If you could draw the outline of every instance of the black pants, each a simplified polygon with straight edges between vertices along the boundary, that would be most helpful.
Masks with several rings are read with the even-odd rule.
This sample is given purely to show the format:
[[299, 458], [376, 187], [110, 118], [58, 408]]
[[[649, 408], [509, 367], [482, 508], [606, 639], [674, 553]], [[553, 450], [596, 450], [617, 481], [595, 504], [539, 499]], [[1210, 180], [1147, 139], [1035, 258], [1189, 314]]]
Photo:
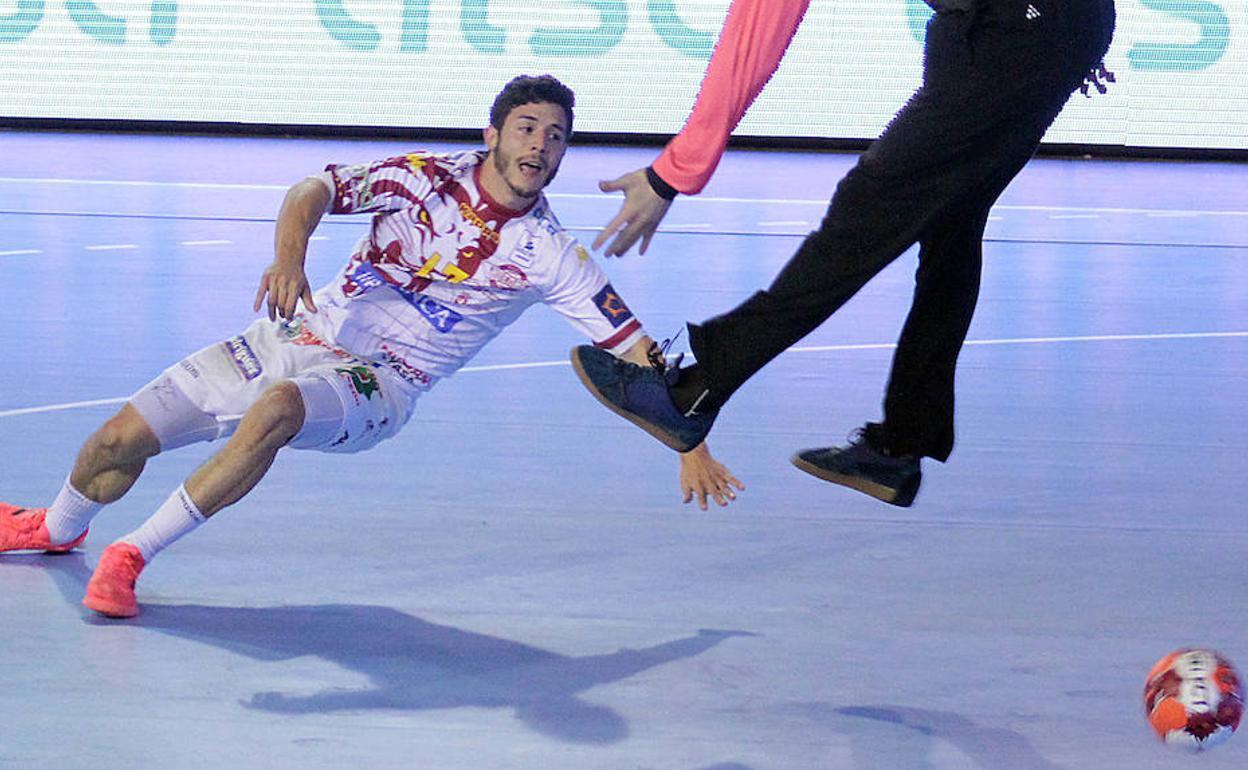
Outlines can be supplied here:
[[1036, 150], [1045, 131], [1109, 46], [1115, 17], [1111, 0], [984, 0], [978, 13], [940, 12], [928, 23], [922, 85], [839, 185], [819, 229], [811, 233], [767, 290], [758, 292], [734, 310], [690, 328], [691, 346], [714, 401], [721, 403], [765, 364], [821, 324], [881, 270], [916, 242], [921, 245], [913, 303], [898, 344], [884, 403], [883, 435], [891, 451], [945, 460], [953, 449], [954, 369], [977, 302], [982, 260], [982, 237], [991, 206]]

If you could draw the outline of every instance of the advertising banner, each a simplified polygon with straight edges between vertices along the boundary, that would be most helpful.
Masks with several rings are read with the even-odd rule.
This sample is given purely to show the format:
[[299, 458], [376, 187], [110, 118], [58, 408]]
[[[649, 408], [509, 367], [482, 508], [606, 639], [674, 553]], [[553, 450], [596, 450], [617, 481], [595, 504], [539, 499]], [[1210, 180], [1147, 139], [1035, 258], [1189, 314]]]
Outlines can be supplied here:
[[[493, 94], [514, 74], [553, 73], [577, 91], [577, 131], [661, 134], [678, 131], [694, 98], [729, 0], [213, 0], [0, 0], [0, 119], [72, 119], [471, 129], [483, 126]], [[1076, 96], [1045, 139], [1049, 142], [1154, 148], [1248, 149], [1248, 0], [1123, 0], [1118, 3], [1118, 33], [1105, 63], [1117, 78], [1105, 95]], [[921, 0], [814, 0], [784, 62], [736, 133], [744, 136], [867, 139], [876, 136], [919, 83], [924, 25], [931, 12]]]

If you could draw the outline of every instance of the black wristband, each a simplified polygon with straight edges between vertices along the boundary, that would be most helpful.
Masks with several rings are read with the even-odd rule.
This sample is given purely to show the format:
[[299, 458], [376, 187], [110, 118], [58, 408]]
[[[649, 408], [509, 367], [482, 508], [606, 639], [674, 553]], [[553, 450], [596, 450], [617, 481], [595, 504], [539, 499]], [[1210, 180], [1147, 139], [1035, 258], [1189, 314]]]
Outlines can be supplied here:
[[669, 201], [674, 199], [679, 192], [663, 180], [652, 167], [647, 167], [645, 170], [648, 182], [656, 194], [662, 198]]

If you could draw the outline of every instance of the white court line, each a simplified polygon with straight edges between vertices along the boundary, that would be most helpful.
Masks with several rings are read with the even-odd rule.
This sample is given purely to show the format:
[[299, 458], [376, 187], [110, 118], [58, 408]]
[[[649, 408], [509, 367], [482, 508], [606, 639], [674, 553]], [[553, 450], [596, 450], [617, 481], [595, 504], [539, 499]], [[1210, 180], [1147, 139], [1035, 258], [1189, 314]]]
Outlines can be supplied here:
[[[978, 340], [965, 340], [964, 346], [1017, 345], [1086, 342], [1145, 341], [1223, 338], [1239, 338], [1248, 337], [1248, 330], [1238, 332], [1216, 332], [1170, 333], [1123, 335], [1099, 335], [1052, 337], [1013, 338]], [[790, 348], [787, 352], [819, 352], [892, 349], [896, 347], [896, 343], [871, 343], [851, 345], [811, 346]]]
[[105, 244], [103, 245], [92, 245], [84, 246], [85, 250], [92, 251], [119, 250], [139, 249], [138, 244]]
[[22, 178], [0, 177], [0, 184], [11, 183], [24, 185], [35, 184], [64, 185], [142, 187], [164, 187], [194, 189], [225, 189], [286, 190], [290, 185], [270, 185], [231, 183], [181, 182], [166, 182], [147, 180], [100, 180], [61, 178]]
[[1100, 219], [1102, 215], [1096, 214], [1053, 214], [1048, 217], [1052, 220], [1062, 220], [1085, 219]]
[[60, 404], [0, 411], [0, 417], [52, 412], [102, 405], [118, 404], [126, 402], [129, 397], [122, 397]]
[[[24, 178], [0, 177], [0, 184], [11, 183], [25, 186], [33, 184], [74, 184], [104, 186], [195, 188], [233, 190], [286, 190], [290, 185], [238, 184], [195, 182], [167, 182], [140, 180], [88, 180], [64, 178]], [[1215, 216], [1248, 217], [1248, 210], [1189, 210], [1027, 205], [1002, 205], [994, 206], [994, 210], [1035, 211], [1043, 212], [1078, 211], [1106, 214], [1123, 214], [1165, 216]], [[827, 206], [829, 198], [805, 199], [719, 197], [695, 195], [682, 197], [685, 203], [735, 203]], [[618, 194], [598, 193], [547, 193], [545, 197], [552, 199], [623, 200]]]
[[761, 226], [808, 226], [809, 222], [802, 220], [795, 220], [793, 221], [759, 221], [757, 224]]
[[20, 249], [18, 250], [0, 251], [0, 256], [7, 256], [28, 255], [39, 254], [43, 253], [42, 250], [32, 249]]
[[465, 366], [458, 371], [465, 372], [498, 371], [563, 366], [570, 365], [570, 361], [559, 361], [536, 362], [526, 363], [472, 366]]
[[234, 241], [217, 239], [215, 240], [182, 241], [179, 245], [188, 246], [200, 246], [223, 245], [232, 245]]
[[[1248, 338], [1248, 331], [1223, 332], [1162, 333], [1152, 334], [1091, 335], [1083, 336], [1010, 338], [979, 340], [967, 340], [964, 345], [972, 346], [1045, 344], [1079, 342], [1098, 342], [1241, 338]], [[12, 416], [52, 412], [94, 406], [125, 403], [129, 397], [115, 398], [22, 408], [0, 411], [0, 418]], [[786, 353], [798, 353], [892, 349], [896, 347], [896, 343], [870, 343], [823, 346], [807, 346], [790, 348]], [[463, 367], [460, 372], [485, 372], [569, 366], [569, 360], [474, 366]]]

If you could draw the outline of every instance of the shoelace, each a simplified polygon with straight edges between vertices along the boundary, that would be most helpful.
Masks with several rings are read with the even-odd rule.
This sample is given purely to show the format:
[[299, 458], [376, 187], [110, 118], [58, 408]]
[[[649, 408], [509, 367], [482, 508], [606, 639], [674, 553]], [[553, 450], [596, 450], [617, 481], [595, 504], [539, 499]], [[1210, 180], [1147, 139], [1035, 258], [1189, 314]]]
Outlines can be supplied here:
[[1084, 76], [1084, 81], [1080, 87], [1080, 92], [1087, 98], [1091, 97], [1090, 87], [1094, 87], [1098, 93], [1103, 95], [1108, 92], [1107, 83], [1116, 83], [1116, 75], [1108, 69], [1102, 60]]
[[[671, 346], [680, 337], [681, 330], [674, 336], [664, 340], [662, 344], [652, 343], [647, 353], [648, 360], [653, 368], [664, 377], [670, 387], [674, 385], [679, 375], [680, 365], [685, 356], [684, 352], [678, 355], [669, 363], [666, 355]], [[683, 410], [683, 416], [688, 418], [700, 415], [699, 408], [709, 395], [709, 390], [703, 390], [700, 394], [687, 409]]]
[[847, 438], [848, 443], [854, 447], [863, 446], [878, 454], [891, 459], [905, 460], [907, 456], [895, 453], [881, 444], [882, 435], [882, 427], [877, 423], [871, 423], [851, 430]]
[[678, 369], [685, 354], [681, 353], [669, 364], [666, 355], [671, 346], [679, 337], [683, 330], [679, 330], [673, 337], [664, 340], [661, 344], [652, 342], [647, 352], [647, 357], [652, 367], [662, 374], [670, 368]]

